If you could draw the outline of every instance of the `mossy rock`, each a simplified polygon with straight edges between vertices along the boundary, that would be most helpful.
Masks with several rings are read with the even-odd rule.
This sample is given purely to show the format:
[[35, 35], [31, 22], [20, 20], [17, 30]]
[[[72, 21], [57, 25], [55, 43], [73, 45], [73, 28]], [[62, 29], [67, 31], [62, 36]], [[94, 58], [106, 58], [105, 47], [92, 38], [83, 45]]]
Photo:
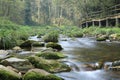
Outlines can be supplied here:
[[35, 56], [31, 56], [27, 58], [29, 59], [28, 60], [37, 68], [43, 69], [47, 71], [52, 73], [61, 72], [71, 71], [71, 69], [68, 65], [61, 63], [57, 61], [51, 60], [47, 60], [40, 57]]
[[106, 41], [106, 38], [98, 38], [95, 40], [100, 41]]
[[20, 75], [12, 70], [4, 66], [0, 65], [0, 80], [21, 80], [21, 75]]
[[19, 46], [22, 47], [31, 47], [32, 45], [35, 41], [31, 40], [28, 40], [24, 42]]
[[8, 58], [4, 60], [1, 61], [1, 64], [5, 66], [11, 66], [16, 69], [24, 73], [28, 70], [31, 69], [33, 69], [34, 68], [32, 64], [26, 59], [21, 59], [13, 57], [12, 58]]
[[63, 49], [61, 45], [57, 44], [58, 43], [49, 42], [46, 46], [47, 48], [51, 48], [56, 49], [59, 51]]
[[43, 70], [39, 69], [33, 69], [29, 70], [23, 77], [23, 80], [63, 80], [55, 75], [49, 73]]
[[41, 42], [34, 42], [33, 45], [35, 47], [44, 47], [45, 45], [45, 43]]
[[46, 59], [59, 59], [67, 57], [66, 56], [62, 54], [64, 53], [56, 52], [41, 52], [37, 54], [36, 55], [36, 56], [45, 58]]

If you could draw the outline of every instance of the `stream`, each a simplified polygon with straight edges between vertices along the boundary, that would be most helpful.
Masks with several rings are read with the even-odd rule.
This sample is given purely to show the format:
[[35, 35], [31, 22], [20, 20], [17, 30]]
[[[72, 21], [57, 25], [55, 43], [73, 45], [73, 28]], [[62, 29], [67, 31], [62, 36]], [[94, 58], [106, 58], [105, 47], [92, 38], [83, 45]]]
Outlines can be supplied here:
[[62, 60], [66, 62], [66, 64], [67, 64], [71, 66], [72, 67], [72, 71], [70, 72], [66, 72], [58, 73], [57, 75], [65, 79], [66, 80], [120, 80], [120, 73], [119, 71], [113, 72], [115, 71], [108, 71], [101, 69], [102, 70], [98, 70], [86, 71], [84, 68], [80, 67], [84, 64], [90, 63], [89, 64], [95, 63], [102, 60], [103, 62], [104, 60], [106, 64], [108, 64], [112, 62], [112, 61], [119, 60], [120, 58], [120, 51], [119, 46], [120, 48], [120, 43], [118, 42], [98, 42], [93, 38], [77, 38], [74, 40], [70, 38], [67, 38], [68, 41], [59, 41], [59, 45], [60, 43], [64, 49], [62, 52], [67, 56], [69, 57], [66, 58]]
[[[116, 60], [120, 60], [120, 51], [119, 46], [120, 48], [120, 42], [98, 42], [94, 39], [96, 38], [88, 37], [84, 37], [86, 38], [74, 38], [76, 39], [68, 38], [60, 38], [59, 43], [60, 44], [61, 44], [63, 48], [62, 52], [68, 57], [61, 60], [72, 67], [72, 71], [70, 72], [65, 72], [57, 73], [56, 75], [61, 77], [66, 80], [120, 80], [120, 72], [118, 71], [113, 71], [101, 69], [99, 70], [87, 70], [82, 67], [85, 64], [94, 64], [100, 61], [104, 61], [106, 65], [107, 64], [111, 64], [111, 62]], [[36, 36], [34, 37], [30, 37], [30, 40], [40, 41], [40, 38], [39, 40]], [[31, 55], [30, 52], [29, 51], [27, 52], [23, 52], [20, 54], [24, 56], [26, 55], [27, 57], [27, 54], [25, 53], [29, 53], [28, 55]], [[38, 49], [38, 52], [40, 48], [35, 48], [34, 52], [36, 52], [36, 54]], [[68, 41], [65, 41], [66, 40]]]

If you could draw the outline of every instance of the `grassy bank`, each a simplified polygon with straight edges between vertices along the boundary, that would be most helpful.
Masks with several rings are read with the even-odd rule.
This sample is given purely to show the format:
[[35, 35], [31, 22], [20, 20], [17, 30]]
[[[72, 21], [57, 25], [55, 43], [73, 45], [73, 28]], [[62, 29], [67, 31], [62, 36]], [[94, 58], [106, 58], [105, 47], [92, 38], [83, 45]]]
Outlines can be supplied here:
[[61, 34], [71, 37], [77, 37], [90, 36], [94, 36], [96, 37], [98, 35], [105, 35], [110, 36], [114, 34], [113, 38], [114, 37], [117, 37], [117, 40], [120, 40], [120, 28], [116, 27], [111, 27], [101, 28], [97, 26], [95, 27], [83, 28], [84, 29], [74, 26], [62, 26], [58, 27], [50, 26], [25, 26], [16, 24], [8, 20], [6, 20], [2, 19], [1, 21], [0, 19], [0, 49], [10, 49], [15, 46], [19, 46], [23, 41], [27, 40], [29, 36], [34, 35], [38, 35], [38, 37], [44, 36], [44, 38], [43, 38], [45, 42], [58, 42], [59, 33], [60, 34]]

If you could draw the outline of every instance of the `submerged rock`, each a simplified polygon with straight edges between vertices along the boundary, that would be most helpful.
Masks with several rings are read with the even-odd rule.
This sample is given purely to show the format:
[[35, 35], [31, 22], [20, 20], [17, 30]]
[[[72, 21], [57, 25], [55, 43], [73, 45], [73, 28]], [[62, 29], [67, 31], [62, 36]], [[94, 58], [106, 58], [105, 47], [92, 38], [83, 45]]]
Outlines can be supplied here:
[[33, 69], [29, 70], [23, 77], [23, 80], [63, 80], [61, 78], [56, 76], [56, 75], [51, 74], [41, 69]]
[[59, 51], [63, 49], [61, 45], [57, 44], [58, 43], [49, 42], [46, 46], [47, 48], [51, 48], [56, 49]]
[[47, 71], [52, 73], [61, 72], [71, 71], [71, 69], [68, 65], [61, 63], [57, 61], [51, 60], [47, 60], [40, 57], [35, 56], [31, 56], [27, 58], [29, 59], [28, 60], [37, 68], [43, 69]]
[[24, 73], [28, 70], [34, 68], [30, 62], [28, 60], [16, 58], [7, 58], [9, 59], [2, 60], [1, 63], [6, 66], [11, 66], [16, 69], [22, 72], [23, 73]]
[[21, 80], [21, 75], [20, 75], [12, 70], [2, 65], [0, 65], [0, 80]]

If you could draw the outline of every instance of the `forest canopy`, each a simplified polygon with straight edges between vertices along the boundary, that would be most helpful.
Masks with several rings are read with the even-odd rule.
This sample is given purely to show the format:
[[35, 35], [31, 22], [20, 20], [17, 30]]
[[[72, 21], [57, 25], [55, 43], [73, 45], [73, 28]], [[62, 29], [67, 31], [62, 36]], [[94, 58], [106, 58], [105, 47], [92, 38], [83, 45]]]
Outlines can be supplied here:
[[7, 19], [14, 22], [18, 24], [29, 25], [57, 25], [55, 26], [63, 25], [77, 25], [81, 19], [85, 18], [89, 15], [87, 14], [90, 13], [103, 10], [104, 11], [106, 11], [107, 8], [111, 7], [120, 3], [120, 0], [0, 0], [0, 17], [3, 18]]

